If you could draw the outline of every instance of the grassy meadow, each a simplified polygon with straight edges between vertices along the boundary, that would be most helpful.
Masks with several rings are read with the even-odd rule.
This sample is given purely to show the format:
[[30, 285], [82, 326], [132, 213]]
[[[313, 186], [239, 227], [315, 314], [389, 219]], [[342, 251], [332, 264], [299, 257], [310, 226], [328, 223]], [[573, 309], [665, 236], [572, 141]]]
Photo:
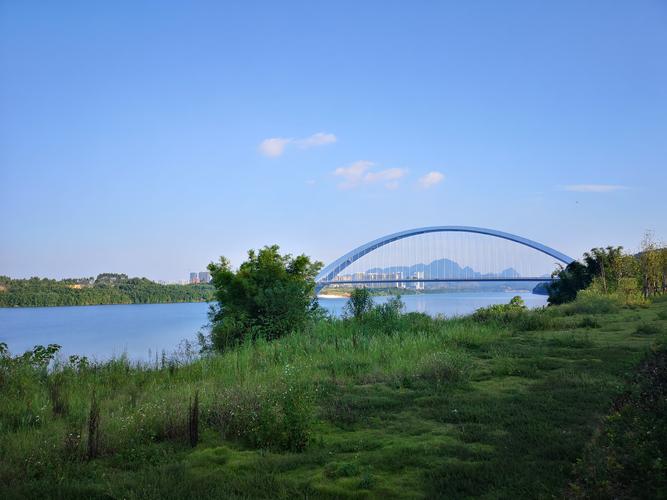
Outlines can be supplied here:
[[186, 363], [171, 358], [152, 366], [132, 364], [123, 359], [92, 365], [77, 359], [58, 363], [50, 371], [38, 357], [11, 358], [5, 355], [0, 365], [0, 498], [442, 498], [665, 497], [665, 471], [665, 342], [667, 338], [667, 301], [663, 297], [644, 307], [625, 308], [604, 297], [585, 297], [569, 304], [505, 318], [434, 319], [414, 313], [366, 321], [324, 320], [274, 342], [251, 342], [231, 351]]

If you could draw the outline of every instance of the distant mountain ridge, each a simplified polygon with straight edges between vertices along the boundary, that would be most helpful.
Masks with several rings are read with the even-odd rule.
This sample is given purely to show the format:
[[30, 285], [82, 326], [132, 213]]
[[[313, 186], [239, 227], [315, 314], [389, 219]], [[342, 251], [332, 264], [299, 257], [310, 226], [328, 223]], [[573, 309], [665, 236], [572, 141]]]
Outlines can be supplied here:
[[[462, 279], [507, 278], [517, 279], [521, 277], [521, 274], [513, 268], [507, 268], [498, 273], [481, 273], [468, 266], [462, 267], [456, 262], [445, 258], [433, 261], [429, 264], [421, 263], [410, 266], [393, 266], [384, 268], [376, 267], [367, 270], [366, 273], [377, 273], [388, 274], [402, 272], [405, 279], [411, 277], [418, 272], [424, 273], [424, 279]], [[550, 274], [544, 274], [538, 277], [543, 277], [548, 278]], [[353, 273], [347, 273], [343, 276], [351, 276]]]

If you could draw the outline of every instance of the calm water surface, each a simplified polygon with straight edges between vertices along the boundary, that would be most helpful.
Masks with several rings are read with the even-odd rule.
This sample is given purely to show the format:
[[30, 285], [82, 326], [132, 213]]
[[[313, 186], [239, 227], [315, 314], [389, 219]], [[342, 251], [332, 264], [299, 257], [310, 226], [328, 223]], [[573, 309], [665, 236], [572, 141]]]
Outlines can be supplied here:
[[[72, 354], [85, 355], [92, 359], [102, 360], [123, 354], [134, 360], [154, 359], [155, 353], [164, 350], [169, 353], [175, 351], [182, 340], [196, 341], [196, 333], [206, 327], [208, 306], [205, 302], [180, 304], [124, 305], [34, 308], [0, 308], [0, 342], [6, 342], [13, 354], [21, 353], [37, 344], [56, 343], [62, 345], [62, 353], [66, 356]], [[491, 293], [471, 292], [458, 292], [439, 294], [409, 295], [402, 297], [408, 311], [425, 312], [432, 315], [442, 314], [450, 316], [467, 314], [480, 307], [496, 303], [506, 303], [515, 295], [521, 295], [529, 307], [537, 307], [546, 304], [546, 297], [529, 293], [524, 294], [496, 292]], [[334, 314], [341, 315], [347, 298], [320, 298], [320, 304]], [[375, 297], [376, 302], [386, 301], [388, 297]]]

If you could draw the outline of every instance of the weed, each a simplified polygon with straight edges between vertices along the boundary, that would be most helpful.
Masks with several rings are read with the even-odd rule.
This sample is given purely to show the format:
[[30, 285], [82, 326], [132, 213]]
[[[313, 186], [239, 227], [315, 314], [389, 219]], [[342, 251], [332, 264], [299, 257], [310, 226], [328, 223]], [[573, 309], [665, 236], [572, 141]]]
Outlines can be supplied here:
[[[665, 344], [664, 322], [651, 321], [648, 334], [641, 319], [667, 316], [667, 300], [651, 301], [650, 311], [633, 311], [612, 304], [609, 318], [583, 294], [579, 305], [520, 312], [486, 320], [432, 318], [419, 313], [391, 316], [387, 327], [373, 310], [362, 321], [323, 319], [271, 343], [261, 338], [238, 345], [223, 354], [210, 353], [198, 359], [167, 358], [165, 363], [136, 364], [122, 357], [102, 363], [80, 359], [60, 364], [54, 361], [55, 346], [31, 350], [27, 355], [13, 356], [0, 344], [0, 490], [10, 498], [183, 497], [274, 498], [380, 496], [461, 498], [466, 496], [539, 498], [559, 495], [567, 483], [570, 466], [580, 456], [600, 413], [618, 393], [621, 380], [651, 346]], [[638, 427], [605, 425], [615, 443], [638, 444], [636, 451], [611, 455], [610, 468], [621, 462], [623, 478], [631, 478], [634, 464], [644, 468], [635, 477], [660, 477], [660, 464], [651, 450], [665, 424], [660, 392], [639, 400], [654, 413], [653, 420], [643, 420], [639, 413], [620, 414], [631, 423], [637, 415]], [[637, 497], [658, 497], [662, 490], [643, 490], [639, 478], [629, 490]], [[592, 332], [599, 322], [606, 328]]]
[[573, 333], [569, 334], [565, 334], [553, 337], [548, 341], [549, 345], [557, 347], [570, 348], [586, 348], [593, 347], [595, 344], [588, 335], [577, 335]]
[[589, 316], [585, 316], [579, 321], [578, 326], [580, 328], [598, 328], [601, 326], [598, 320], [593, 317]]
[[48, 392], [51, 403], [54, 416], [62, 417], [66, 415], [68, 410], [64, 392], [64, 377], [62, 373], [56, 373], [48, 379]]
[[189, 443], [191, 447], [195, 447], [199, 440], [199, 391], [195, 391], [194, 401], [190, 400], [188, 415], [188, 431]]
[[515, 317], [512, 322], [516, 330], [521, 331], [540, 331], [552, 329], [556, 326], [556, 322], [553, 317], [548, 315], [543, 311], [540, 310], [536, 311], [531, 311], [520, 314]]
[[579, 293], [575, 301], [561, 306], [561, 311], [567, 315], [582, 314], [607, 314], [615, 312], [619, 309], [619, 303], [617, 297], [591, 293], [585, 290]]
[[659, 324], [644, 321], [640, 323], [636, 326], [635, 331], [634, 330], [635, 335], [654, 335], [662, 333], [663, 329]]
[[99, 429], [100, 419], [100, 407], [94, 390], [91, 397], [91, 402], [88, 420], [88, 437], [87, 456], [88, 460], [92, 460], [98, 456], [99, 450], [100, 433]]
[[415, 371], [415, 377], [440, 384], [465, 382], [469, 380], [472, 366], [472, 362], [471, 358], [461, 351], [449, 350], [428, 354], [419, 363]]

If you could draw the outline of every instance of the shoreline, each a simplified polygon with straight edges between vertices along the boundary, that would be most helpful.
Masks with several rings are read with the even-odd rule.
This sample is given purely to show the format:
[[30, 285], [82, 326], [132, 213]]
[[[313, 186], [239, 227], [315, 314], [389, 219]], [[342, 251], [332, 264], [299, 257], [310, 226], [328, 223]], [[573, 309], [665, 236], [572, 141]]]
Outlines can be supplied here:
[[37, 309], [60, 308], [86, 307], [109, 306], [124, 306], [147, 305], [185, 304], [202, 303], [207, 303], [217, 302], [214, 300], [210, 301], [202, 300], [196, 300], [194, 301], [179, 301], [157, 302], [153, 302], [143, 303], [139, 302], [121, 303], [111, 303], [89, 304], [72, 304], [54, 305], [42, 306], [38, 305], [30, 306], [10, 306], [0, 305], [0, 310], [5, 309]]

